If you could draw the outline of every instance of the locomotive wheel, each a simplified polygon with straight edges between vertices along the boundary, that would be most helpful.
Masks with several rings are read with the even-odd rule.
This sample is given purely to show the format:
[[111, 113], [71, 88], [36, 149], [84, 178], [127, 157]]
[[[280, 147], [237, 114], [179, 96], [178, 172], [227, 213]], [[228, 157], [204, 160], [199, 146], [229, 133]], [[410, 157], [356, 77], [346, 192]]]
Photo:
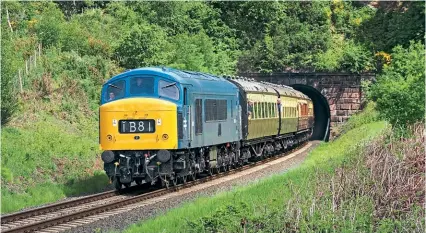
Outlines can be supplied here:
[[178, 182], [178, 180], [177, 176], [172, 177], [170, 179], [171, 184], [172, 182], [172, 186], [177, 186]]
[[188, 177], [190, 181], [194, 181], [196, 178], [196, 170], [195, 168], [191, 166], [190, 171], [188, 175]]
[[141, 185], [143, 180], [141, 178], [137, 178], [136, 177], [135, 182], [137, 185]]
[[126, 183], [124, 184], [125, 188], [129, 188], [131, 185], [131, 181], [130, 183]]
[[122, 185], [121, 182], [120, 182], [118, 177], [114, 177], [113, 184], [116, 190], [120, 191], [122, 189]]
[[197, 175], [195, 171], [194, 171], [189, 175], [189, 179], [192, 181], [196, 180], [196, 177]]
[[159, 179], [161, 180], [160, 184], [161, 182], [161, 186], [167, 189], [170, 187], [170, 181], [166, 179], [168, 178], [164, 177], [164, 179]]
[[208, 173], [211, 177], [212, 176], [215, 174], [215, 168], [210, 168], [208, 169]]
[[185, 184], [186, 184], [187, 180], [188, 175], [187, 177], [187, 175], [183, 175], [181, 178], [182, 183]]

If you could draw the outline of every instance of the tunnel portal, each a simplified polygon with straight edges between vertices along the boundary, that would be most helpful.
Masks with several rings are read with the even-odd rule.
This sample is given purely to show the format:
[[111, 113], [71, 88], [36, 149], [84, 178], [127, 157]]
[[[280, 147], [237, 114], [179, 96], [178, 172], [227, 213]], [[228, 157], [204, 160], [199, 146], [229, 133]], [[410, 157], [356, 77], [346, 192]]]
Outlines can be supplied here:
[[312, 99], [314, 107], [314, 114], [315, 120], [313, 133], [311, 139], [314, 140], [321, 140], [328, 141], [330, 134], [330, 108], [327, 100], [319, 91], [312, 87], [307, 85], [300, 84], [296, 84], [291, 86], [295, 89], [303, 93]]

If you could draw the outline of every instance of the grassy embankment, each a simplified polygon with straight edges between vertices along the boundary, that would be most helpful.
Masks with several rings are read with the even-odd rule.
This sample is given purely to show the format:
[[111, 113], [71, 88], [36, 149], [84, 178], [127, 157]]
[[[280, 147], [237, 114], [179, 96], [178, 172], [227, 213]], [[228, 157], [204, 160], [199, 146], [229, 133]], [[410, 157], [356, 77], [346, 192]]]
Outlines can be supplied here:
[[[387, 135], [391, 132], [389, 125], [385, 122], [377, 120], [377, 114], [370, 105], [364, 112], [350, 119], [348, 123], [343, 127], [343, 134], [333, 142], [323, 143], [311, 152], [304, 163], [300, 166], [284, 174], [275, 176], [229, 192], [221, 193], [213, 197], [202, 197], [195, 200], [155, 218], [131, 226], [124, 232], [296, 232], [356, 232], [416, 230], [424, 229], [423, 212], [419, 210], [418, 205], [410, 206], [402, 212], [400, 205], [389, 204], [408, 199], [399, 197], [392, 199], [386, 198], [391, 188], [381, 186], [380, 182], [389, 182], [388, 178], [392, 173], [387, 169], [375, 169], [371, 164], [375, 161], [382, 161], [381, 168], [391, 160], [384, 161], [383, 156], [379, 158], [374, 148], [381, 148], [389, 142]], [[419, 201], [422, 197], [421, 192], [413, 194]], [[408, 176], [399, 183], [407, 183], [407, 179], [413, 178]], [[376, 160], [368, 160], [366, 155], [371, 155]], [[420, 174], [420, 182], [425, 177]], [[417, 156], [421, 156], [423, 152], [419, 151]], [[406, 166], [405, 175], [410, 168]], [[414, 145], [406, 145], [408, 149]], [[422, 145], [415, 141], [416, 146]], [[409, 201], [413, 200], [412, 195]]]
[[[53, 202], [69, 196], [97, 191], [107, 186], [108, 182], [107, 178], [103, 172], [103, 166], [99, 156], [97, 121], [92, 111], [81, 111], [77, 105], [73, 105], [70, 98], [52, 97], [48, 100], [38, 99], [25, 100], [22, 108], [8, 125], [2, 128], [2, 149], [1, 174], [2, 182], [1, 213], [12, 212], [27, 207]], [[69, 108], [73, 113], [61, 110], [61, 108]], [[80, 101], [77, 97], [74, 102]]]

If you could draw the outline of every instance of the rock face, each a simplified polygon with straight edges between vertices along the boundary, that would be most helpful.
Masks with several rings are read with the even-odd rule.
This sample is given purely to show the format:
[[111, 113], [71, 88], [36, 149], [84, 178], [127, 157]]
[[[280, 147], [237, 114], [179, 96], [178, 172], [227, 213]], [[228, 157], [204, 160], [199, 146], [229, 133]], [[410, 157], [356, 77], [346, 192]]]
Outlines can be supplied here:
[[[313, 99], [313, 95], [325, 101], [319, 101], [313, 104], [318, 104], [322, 105], [321, 111], [330, 111], [327, 116], [330, 120], [330, 126], [331, 130], [336, 126], [344, 122], [353, 114], [361, 110], [364, 97], [361, 86], [362, 80], [370, 80], [374, 79], [375, 75], [371, 73], [360, 74], [342, 73], [273, 73], [269, 74], [257, 73], [242, 73], [240, 76], [251, 78], [256, 80], [292, 86], [296, 89], [301, 91]], [[307, 85], [307, 88], [300, 88]]]

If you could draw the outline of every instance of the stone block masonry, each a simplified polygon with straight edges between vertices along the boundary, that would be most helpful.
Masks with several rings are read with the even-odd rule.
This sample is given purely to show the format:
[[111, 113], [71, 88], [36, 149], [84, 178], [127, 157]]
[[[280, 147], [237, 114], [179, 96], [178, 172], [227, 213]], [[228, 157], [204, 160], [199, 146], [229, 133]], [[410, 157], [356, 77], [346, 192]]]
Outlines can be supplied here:
[[376, 75], [372, 73], [357, 74], [347, 73], [273, 73], [269, 74], [259, 73], [241, 73], [240, 76], [251, 78], [259, 81], [263, 81], [291, 86], [296, 86], [305, 85], [311, 87], [317, 91], [317, 93], [304, 93], [313, 98], [309, 95], [320, 95], [326, 100], [324, 105], [328, 104], [322, 108], [330, 111], [329, 117], [331, 130], [344, 122], [353, 114], [361, 110], [362, 104], [364, 100], [361, 84], [362, 80], [372, 80]]

